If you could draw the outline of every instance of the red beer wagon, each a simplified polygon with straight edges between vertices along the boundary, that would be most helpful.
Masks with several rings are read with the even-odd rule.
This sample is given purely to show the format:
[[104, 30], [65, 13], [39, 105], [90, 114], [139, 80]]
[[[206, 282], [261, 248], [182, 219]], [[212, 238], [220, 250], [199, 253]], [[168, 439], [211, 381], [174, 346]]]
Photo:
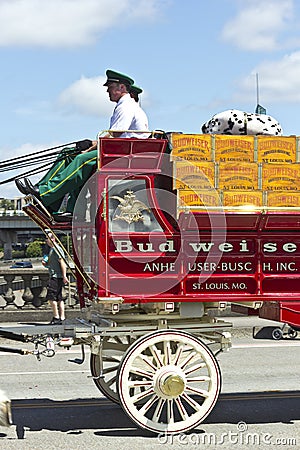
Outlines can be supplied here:
[[[111, 400], [120, 404], [131, 419], [140, 427], [158, 433], [177, 433], [192, 429], [207, 417], [216, 403], [221, 389], [221, 374], [216, 355], [230, 347], [230, 323], [217, 318], [217, 311], [232, 303], [258, 308], [270, 302], [292, 305], [299, 313], [300, 297], [300, 210], [295, 204], [299, 194], [285, 190], [278, 201], [281, 205], [269, 206], [273, 196], [267, 192], [275, 177], [281, 177], [256, 157], [242, 163], [220, 157], [220, 148], [239, 146], [240, 151], [249, 150], [250, 137], [257, 151], [256, 136], [227, 136], [230, 142], [218, 141], [218, 136], [182, 135], [178, 133], [165, 138], [134, 139], [98, 138], [99, 157], [97, 170], [81, 192], [76, 204], [72, 222], [58, 222], [35, 197], [29, 196], [24, 211], [47, 233], [72, 232], [74, 272], [82, 314], [80, 321], [59, 325], [33, 327], [22, 328], [23, 338], [44, 344], [47, 353], [47, 337], [52, 336], [54, 343], [67, 346], [74, 344], [89, 345], [91, 350], [90, 368], [96, 387]], [[294, 313], [291, 325], [300, 326], [299, 314]], [[10, 328], [10, 336], [21, 331]], [[0, 332], [5, 335], [5, 327]]]

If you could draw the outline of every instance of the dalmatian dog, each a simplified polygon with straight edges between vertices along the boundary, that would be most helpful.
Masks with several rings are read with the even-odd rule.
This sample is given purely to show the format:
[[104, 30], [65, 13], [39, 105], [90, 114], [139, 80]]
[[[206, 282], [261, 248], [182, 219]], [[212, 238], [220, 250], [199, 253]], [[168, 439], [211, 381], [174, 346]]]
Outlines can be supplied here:
[[9, 398], [8, 398], [4, 392], [0, 390], [0, 426], [10, 426], [12, 423], [11, 402]]
[[216, 114], [207, 122], [202, 125], [202, 134], [215, 134], [238, 135], [282, 135], [282, 130], [281, 126], [276, 119], [268, 115], [243, 112], [243, 111], [231, 109], [233, 110], [227, 110]]

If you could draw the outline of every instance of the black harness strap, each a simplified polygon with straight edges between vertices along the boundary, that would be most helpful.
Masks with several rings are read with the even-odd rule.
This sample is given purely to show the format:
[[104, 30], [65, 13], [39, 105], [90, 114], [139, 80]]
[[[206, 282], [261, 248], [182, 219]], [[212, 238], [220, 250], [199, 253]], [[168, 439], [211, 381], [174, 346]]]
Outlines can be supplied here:
[[17, 176], [12, 177], [8, 179], [1, 181], [0, 180], [0, 185], [15, 181], [15, 179], [16, 179], [29, 176], [32, 175], [42, 172], [52, 164], [52, 162], [38, 167], [27, 172], [25, 172]]
[[[67, 144], [65, 144], [50, 148], [38, 151], [39, 152], [30, 153], [30, 154], [17, 157], [7, 160], [1, 161], [0, 163], [0, 167], [4, 166], [9, 163], [13, 163], [15, 161], [30, 157], [30, 156], [34, 156], [50, 151], [58, 149], [72, 145], [76, 145], [77, 141], [76, 142], [72, 142]], [[44, 156], [42, 155], [38, 158], [42, 158]], [[54, 154], [60, 153], [58, 152], [54, 152]]]
[[3, 172], [11, 170], [15, 170], [19, 168], [38, 164], [42, 161], [49, 161], [49, 163], [56, 161], [60, 161], [66, 158], [66, 157], [75, 155], [79, 153], [79, 151], [74, 149], [73, 150], [64, 154], [59, 157], [58, 156], [60, 152], [51, 153], [34, 158], [23, 159], [13, 165], [13, 168], [10, 164], [2, 167], [0, 163], [0, 172]]
[[[43, 161], [43, 162], [48, 161], [46, 164], [39, 165], [39, 166], [31, 170], [5, 180], [0, 181], [0, 185], [8, 183], [13, 181], [16, 179], [36, 174], [44, 171], [52, 165], [54, 161], [62, 161], [67, 157], [72, 156], [77, 154], [81, 151], [76, 144], [83, 141], [77, 141], [66, 144], [58, 146], [43, 150], [23, 156], [18, 157], [7, 160], [0, 162], [0, 173], [2, 172], [14, 170], [24, 167], [36, 165]], [[75, 144], [76, 147], [70, 151], [63, 154], [59, 157], [59, 155], [63, 148], [70, 146]], [[60, 150], [54, 152], [51, 150], [55, 150], [58, 149]], [[49, 151], [51, 153], [44, 154]]]

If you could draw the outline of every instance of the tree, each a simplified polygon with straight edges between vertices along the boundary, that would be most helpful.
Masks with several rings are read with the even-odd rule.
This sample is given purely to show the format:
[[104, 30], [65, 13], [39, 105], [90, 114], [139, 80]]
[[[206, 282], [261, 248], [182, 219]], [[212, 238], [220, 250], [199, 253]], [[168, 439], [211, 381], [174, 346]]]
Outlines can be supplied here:
[[0, 208], [4, 209], [5, 210], [10, 210], [14, 209], [13, 201], [8, 199], [4, 199], [4, 198], [0, 200]]
[[32, 258], [33, 257], [42, 257], [42, 246], [40, 241], [32, 241], [28, 246], [26, 250], [26, 257]]
[[67, 235], [59, 237], [60, 240], [62, 244], [68, 252], [68, 253], [72, 255], [73, 249], [71, 236]]

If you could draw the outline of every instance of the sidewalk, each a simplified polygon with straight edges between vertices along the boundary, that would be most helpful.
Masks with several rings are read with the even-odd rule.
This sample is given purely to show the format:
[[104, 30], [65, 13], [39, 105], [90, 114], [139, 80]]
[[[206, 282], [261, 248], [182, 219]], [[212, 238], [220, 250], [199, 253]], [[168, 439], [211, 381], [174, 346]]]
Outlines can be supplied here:
[[[4, 310], [0, 311], [0, 324], [24, 322], [49, 322], [52, 318], [53, 315], [51, 309], [35, 309], [21, 310], [23, 309], [15, 310]], [[66, 308], [66, 318], [75, 318], [81, 315], [79, 307], [74, 308]]]

